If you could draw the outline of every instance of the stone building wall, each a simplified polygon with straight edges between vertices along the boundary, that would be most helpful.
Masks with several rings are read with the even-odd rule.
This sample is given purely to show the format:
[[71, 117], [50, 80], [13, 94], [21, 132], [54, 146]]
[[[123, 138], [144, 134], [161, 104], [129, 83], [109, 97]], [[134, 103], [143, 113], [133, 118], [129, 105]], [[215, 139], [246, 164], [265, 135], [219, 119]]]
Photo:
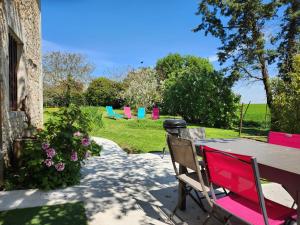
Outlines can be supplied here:
[[[0, 80], [1, 94], [2, 98], [0, 99], [2, 116], [0, 120], [2, 129], [0, 133], [2, 140], [0, 155], [0, 183], [3, 170], [3, 163], [9, 164], [8, 154], [12, 147], [12, 143], [15, 138], [21, 137], [24, 127], [25, 113], [21, 111], [22, 106], [22, 102], [25, 102], [27, 110], [31, 118], [33, 126], [42, 127], [43, 122], [42, 91], [42, 77], [41, 54], [41, 21], [40, 0], [0, 0]], [[13, 36], [18, 42], [18, 55], [17, 84], [17, 97], [18, 109], [15, 111], [10, 111], [9, 104], [9, 34]]]

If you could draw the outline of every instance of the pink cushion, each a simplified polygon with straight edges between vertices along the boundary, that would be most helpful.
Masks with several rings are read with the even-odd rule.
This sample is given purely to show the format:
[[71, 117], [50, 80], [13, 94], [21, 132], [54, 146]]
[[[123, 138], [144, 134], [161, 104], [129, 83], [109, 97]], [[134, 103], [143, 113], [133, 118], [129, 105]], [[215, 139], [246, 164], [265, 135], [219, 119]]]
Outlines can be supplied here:
[[[232, 214], [241, 218], [250, 223], [254, 225], [265, 225], [262, 213], [258, 204], [232, 193], [231, 192], [228, 196], [221, 198], [216, 201], [216, 204], [220, 206]], [[291, 217], [296, 218], [296, 210], [289, 208], [267, 199], [265, 199], [265, 202], [270, 225], [279, 225], [284, 223], [285, 219]]]

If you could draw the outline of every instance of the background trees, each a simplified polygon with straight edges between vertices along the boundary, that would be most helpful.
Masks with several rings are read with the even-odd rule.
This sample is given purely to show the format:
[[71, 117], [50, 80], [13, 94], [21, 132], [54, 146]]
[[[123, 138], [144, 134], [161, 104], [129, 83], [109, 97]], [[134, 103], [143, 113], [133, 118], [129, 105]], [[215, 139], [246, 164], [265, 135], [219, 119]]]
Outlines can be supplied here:
[[90, 105], [101, 106], [108, 106], [106, 105], [112, 106], [116, 108], [118, 108], [122, 107], [124, 102], [121, 98], [121, 92], [123, 91], [123, 87], [121, 83], [119, 82], [114, 81], [104, 77], [100, 77], [100, 78], [95, 79], [90, 83], [88, 88], [87, 89], [85, 94], [87, 103]]
[[300, 133], [300, 125], [299, 127], [300, 121], [300, 55], [295, 55], [292, 66], [294, 68], [294, 72], [290, 72], [288, 75], [290, 82], [289, 83], [285, 82], [281, 79], [277, 78], [278, 79], [273, 80], [274, 104], [273, 113], [274, 121], [273, 119], [272, 129], [292, 133]]
[[85, 98], [82, 96], [83, 92], [90, 80], [90, 76], [94, 68], [93, 66], [83, 55], [76, 53], [50, 52], [43, 56], [43, 73], [44, 93], [45, 105], [52, 105], [65, 106], [70, 104], [70, 102], [80, 102]]
[[273, 97], [270, 82], [270, 74], [269, 76], [270, 65], [277, 63], [279, 72], [284, 81], [288, 81], [289, 72], [293, 71], [291, 60], [296, 51], [299, 42], [300, 22], [300, 4], [298, 0], [290, 0], [268, 1], [256, 0], [236, 1], [202, 0], [199, 4], [198, 13], [201, 19], [201, 23], [194, 31], [199, 31], [204, 30], [206, 34], [210, 34], [221, 40], [221, 44], [218, 54], [220, 64], [228, 63], [227, 69], [230, 73], [233, 79], [237, 79], [241, 77], [262, 81], [264, 85], [268, 106], [272, 110]]
[[125, 91], [121, 94], [126, 103], [127, 104], [135, 108], [140, 107], [151, 108], [152, 106], [160, 101], [159, 85], [156, 76], [156, 71], [150, 68], [142, 68], [130, 71], [127, 76], [124, 80], [124, 85]]

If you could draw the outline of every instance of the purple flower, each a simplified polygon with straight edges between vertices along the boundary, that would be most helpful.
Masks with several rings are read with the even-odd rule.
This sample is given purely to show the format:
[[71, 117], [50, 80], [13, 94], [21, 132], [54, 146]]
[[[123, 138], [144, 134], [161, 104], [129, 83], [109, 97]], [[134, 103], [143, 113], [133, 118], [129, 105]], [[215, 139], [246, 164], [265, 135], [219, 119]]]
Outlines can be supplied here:
[[55, 166], [56, 170], [60, 172], [64, 170], [65, 166], [65, 164], [61, 162], [57, 163]]
[[52, 159], [56, 154], [55, 149], [51, 148], [49, 148], [46, 150], [46, 154], [48, 158]]
[[47, 167], [51, 167], [54, 163], [51, 159], [46, 159], [45, 158], [44, 163]]
[[89, 146], [90, 144], [90, 140], [87, 138], [83, 138], [81, 141], [82, 145], [85, 147]]
[[73, 136], [78, 137], [82, 136], [81, 132], [79, 131], [78, 131], [74, 133]]
[[43, 150], [47, 150], [50, 146], [50, 144], [48, 143], [42, 143], [42, 148]]
[[83, 157], [87, 158], [91, 156], [90, 152], [88, 151], [86, 151], [85, 154], [85, 156]]
[[78, 160], [78, 156], [76, 151], [72, 151], [71, 156], [71, 161], [77, 161]]

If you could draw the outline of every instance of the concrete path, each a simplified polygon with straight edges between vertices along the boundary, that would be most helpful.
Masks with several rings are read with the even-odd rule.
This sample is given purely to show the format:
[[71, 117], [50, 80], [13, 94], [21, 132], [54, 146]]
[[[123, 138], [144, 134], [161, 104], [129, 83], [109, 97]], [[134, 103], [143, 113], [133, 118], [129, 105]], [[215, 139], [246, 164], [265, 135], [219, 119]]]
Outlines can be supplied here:
[[[17, 208], [22, 208], [46, 205], [62, 204], [68, 202], [83, 201], [85, 204], [86, 211], [90, 225], [116, 225], [120, 224], [127, 225], [165, 224], [170, 222], [167, 218], [171, 210], [175, 207], [177, 198], [177, 182], [174, 177], [174, 173], [170, 158], [168, 155], [163, 158], [158, 154], [148, 154], [128, 155], [115, 143], [106, 139], [98, 138], [94, 138], [97, 143], [103, 145], [103, 150], [100, 157], [94, 157], [88, 160], [82, 170], [83, 177], [80, 184], [76, 186], [64, 189], [46, 192], [35, 190], [27, 190], [4, 192], [0, 192], [0, 211]], [[181, 219], [175, 218], [175, 224], [182, 220], [191, 225], [202, 224], [206, 216], [192, 200], [188, 199], [187, 209], [184, 213], [178, 210], [178, 215]], [[266, 196], [283, 204], [290, 206], [293, 202], [289, 195], [284, 191], [280, 185], [272, 184], [266, 184], [264, 187], [264, 192]]]

